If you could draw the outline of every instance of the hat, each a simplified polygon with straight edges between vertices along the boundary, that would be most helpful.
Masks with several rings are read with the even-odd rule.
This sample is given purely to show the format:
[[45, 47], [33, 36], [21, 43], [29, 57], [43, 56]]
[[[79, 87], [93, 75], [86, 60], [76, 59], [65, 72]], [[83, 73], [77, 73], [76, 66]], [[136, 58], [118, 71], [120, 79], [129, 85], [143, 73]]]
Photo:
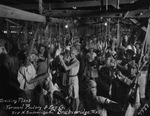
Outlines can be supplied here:
[[73, 47], [71, 49], [71, 53], [72, 53], [76, 55], [78, 54], [77, 50]]
[[88, 88], [89, 89], [98, 87], [97, 86], [97, 85], [95, 81], [94, 80], [90, 80], [87, 82]]
[[135, 46], [128, 45], [126, 49], [127, 50], [132, 50], [134, 54], [136, 54], [136, 50], [137, 51], [135, 47]]
[[0, 47], [4, 46], [6, 42], [4, 39], [0, 39]]
[[71, 51], [70, 50], [70, 46], [66, 46], [65, 50]]
[[74, 43], [76, 46], [80, 46], [82, 45], [78, 42]]

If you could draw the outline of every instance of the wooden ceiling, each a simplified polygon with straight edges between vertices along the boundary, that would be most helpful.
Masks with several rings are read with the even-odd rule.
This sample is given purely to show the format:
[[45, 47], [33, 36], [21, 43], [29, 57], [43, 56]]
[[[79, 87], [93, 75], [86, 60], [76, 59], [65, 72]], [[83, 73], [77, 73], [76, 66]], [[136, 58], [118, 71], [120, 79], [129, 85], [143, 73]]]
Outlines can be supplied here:
[[[44, 15], [52, 17], [62, 18], [71, 17], [71, 18], [78, 17], [102, 16], [107, 17], [123, 17], [123, 16], [126, 12], [131, 11], [131, 14], [127, 14], [131, 17], [130, 15], [132, 15], [132, 17], [136, 17], [138, 14], [140, 17], [139, 13], [144, 13], [142, 12], [149, 14], [149, 12], [150, 0], [43, 0], [43, 15]], [[0, 0], [0, 4], [6, 5], [11, 7], [27, 11], [37, 13], [39, 13], [39, 0]], [[147, 17], [148, 16], [142, 15], [143, 17]], [[135, 11], [136, 13], [137, 14], [133, 15]], [[124, 13], [122, 14], [119, 13]]]
[[[145, 19], [147, 23], [147, 18], [150, 17], [150, 10], [149, 8], [150, 4], [150, 0], [42, 0], [43, 4], [42, 5], [43, 9], [42, 14], [44, 16], [39, 15], [39, 0], [0, 0], [0, 5], [5, 5], [10, 7], [9, 11], [3, 12], [3, 6], [0, 6], [1, 10], [0, 11], [0, 17], [9, 18], [13, 18], [23, 20], [39, 22], [44, 22], [46, 21], [45, 16], [54, 18], [65, 19], [73, 18], [77, 19], [80, 18], [95, 17], [114, 18], [120, 18], [122, 19], [127, 18], [131, 19], [132, 22], [139, 26], [146, 26], [145, 24], [141, 24]], [[56, 22], [58, 21], [54, 20], [52, 20]], [[142, 17], [142, 21], [140, 20]]]

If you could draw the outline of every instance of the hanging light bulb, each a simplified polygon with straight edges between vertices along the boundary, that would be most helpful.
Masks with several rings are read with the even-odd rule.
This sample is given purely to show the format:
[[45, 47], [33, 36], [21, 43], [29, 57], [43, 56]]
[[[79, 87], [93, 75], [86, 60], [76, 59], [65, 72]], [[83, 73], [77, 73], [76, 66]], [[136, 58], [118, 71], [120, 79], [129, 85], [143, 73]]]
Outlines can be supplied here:
[[78, 8], [76, 7], [71, 7], [75, 10]]
[[67, 23], [65, 26], [66, 30], [68, 27]]
[[77, 20], [75, 18], [74, 23], [77, 23]]
[[107, 26], [107, 22], [105, 22], [104, 25]]

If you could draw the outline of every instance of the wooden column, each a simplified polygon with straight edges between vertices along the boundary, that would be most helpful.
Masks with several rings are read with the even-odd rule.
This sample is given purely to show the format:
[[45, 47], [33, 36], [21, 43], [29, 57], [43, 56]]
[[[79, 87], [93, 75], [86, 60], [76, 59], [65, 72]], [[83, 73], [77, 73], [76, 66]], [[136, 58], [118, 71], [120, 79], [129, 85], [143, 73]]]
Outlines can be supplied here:
[[103, 36], [103, 23], [101, 21], [100, 26], [101, 38], [102, 40]]
[[[120, 19], [117, 19], [117, 46], [120, 46], [121, 44], [120, 31]], [[119, 9], [119, 4], [120, 0], [117, 0], [117, 9]]]
[[[51, 22], [47, 22], [49, 23], [49, 35], [48, 42], [51, 43], [52, 39], [52, 31], [53, 27], [52, 29], [52, 23]], [[49, 11], [51, 8], [51, 4], [49, 2]]]
[[25, 24], [24, 33], [24, 41], [28, 41], [28, 22], [26, 20]]
[[108, 31], [107, 35], [108, 33], [108, 38], [106, 39], [110, 40], [110, 33], [111, 35], [110, 30], [110, 23], [111, 19], [109, 17], [108, 22]]
[[42, 14], [43, 10], [43, 1], [41, 0], [39, 0], [39, 13]]
[[[43, 12], [43, 1], [42, 0], [39, 0], [39, 14], [41, 14], [42, 15], [42, 12]], [[39, 39], [40, 39], [40, 45], [41, 43], [43, 44], [42, 42], [43, 42], [43, 36], [42, 35], [39, 35]], [[44, 33], [44, 30], [43, 30], [43, 33]], [[44, 37], [46, 39], [46, 37]], [[45, 35], [44, 35], [45, 36]]]
[[106, 0], [106, 10], [108, 10], [108, 0]]
[[[11, 30], [10, 29], [10, 25], [8, 21], [6, 21], [7, 33], [7, 38], [10, 39]], [[10, 45], [8, 41], [6, 41], [6, 47], [8, 54], [10, 50]]]
[[49, 27], [49, 43], [51, 43], [52, 39], [52, 24], [50, 24]]
[[117, 46], [120, 46], [120, 20], [118, 18], [117, 23]]

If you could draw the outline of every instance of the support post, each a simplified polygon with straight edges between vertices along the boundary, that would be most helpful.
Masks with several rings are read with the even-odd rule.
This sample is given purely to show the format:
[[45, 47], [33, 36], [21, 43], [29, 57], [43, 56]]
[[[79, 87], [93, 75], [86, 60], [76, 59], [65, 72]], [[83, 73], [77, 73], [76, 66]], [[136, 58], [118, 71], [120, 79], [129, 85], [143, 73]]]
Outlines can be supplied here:
[[109, 17], [108, 22], [108, 40], [110, 40], [110, 23], [111, 19]]
[[108, 10], [108, 0], [106, 0], [106, 10]]
[[[11, 33], [10, 30], [9, 22], [7, 20], [6, 24], [7, 30], [7, 38], [9, 38]], [[8, 41], [6, 41], [6, 47], [8, 54], [10, 50], [10, 46]]]
[[[120, 33], [120, 19], [118, 19], [117, 22], [117, 45], [118, 47], [121, 46], [121, 42]], [[117, 9], [119, 9], [120, 0], [117, 0]]]
[[24, 33], [25, 31], [24, 36], [24, 41], [28, 41], [28, 22], [26, 20], [25, 25], [25, 30]]
[[49, 34], [50, 32], [49, 37], [49, 43], [51, 43], [52, 39], [52, 24], [50, 24], [49, 27]]
[[41, 0], [39, 0], [39, 13], [42, 14], [43, 12], [43, 1]]
[[117, 46], [119, 47], [121, 45], [120, 34], [120, 20], [118, 18], [117, 23]]

